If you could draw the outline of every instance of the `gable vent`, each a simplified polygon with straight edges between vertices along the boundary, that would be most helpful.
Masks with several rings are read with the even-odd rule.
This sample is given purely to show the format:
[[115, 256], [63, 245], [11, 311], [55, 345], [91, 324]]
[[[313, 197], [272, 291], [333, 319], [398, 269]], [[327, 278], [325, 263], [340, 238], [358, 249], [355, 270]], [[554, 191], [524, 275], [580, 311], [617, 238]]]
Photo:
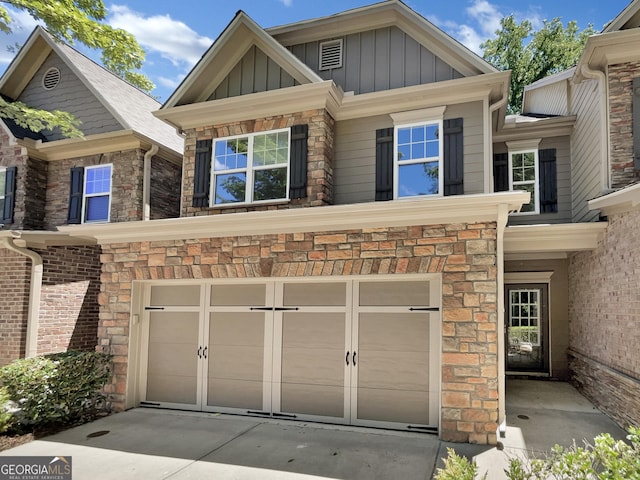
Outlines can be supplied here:
[[47, 70], [44, 75], [42, 81], [43, 88], [46, 90], [50, 90], [56, 87], [60, 80], [60, 72], [57, 68], [53, 67]]
[[319, 50], [320, 52], [319, 69], [324, 70], [338, 68], [342, 67], [343, 59], [342, 61], [343, 53], [343, 43], [342, 39], [327, 41], [320, 43]]

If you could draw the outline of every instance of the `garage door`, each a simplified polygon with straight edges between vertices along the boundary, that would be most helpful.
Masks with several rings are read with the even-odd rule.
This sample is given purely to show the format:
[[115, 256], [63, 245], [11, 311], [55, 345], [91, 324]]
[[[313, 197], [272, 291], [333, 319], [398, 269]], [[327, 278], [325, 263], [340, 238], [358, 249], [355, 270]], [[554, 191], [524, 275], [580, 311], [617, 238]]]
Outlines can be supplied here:
[[436, 278], [419, 278], [399, 281], [395, 278], [340, 279], [246, 282], [231, 281], [188, 285], [149, 284], [145, 287], [140, 395], [142, 405], [169, 408], [183, 408], [327, 422], [430, 430], [438, 427], [439, 407], [440, 318], [438, 306], [440, 295]]

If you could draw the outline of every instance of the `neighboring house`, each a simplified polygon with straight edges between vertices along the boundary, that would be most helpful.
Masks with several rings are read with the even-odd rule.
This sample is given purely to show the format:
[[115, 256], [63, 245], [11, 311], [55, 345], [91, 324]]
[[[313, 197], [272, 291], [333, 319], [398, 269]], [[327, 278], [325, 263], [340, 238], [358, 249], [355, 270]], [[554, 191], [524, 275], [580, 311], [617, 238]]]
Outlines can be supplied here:
[[585, 394], [623, 426], [640, 425], [640, 359], [638, 355], [640, 290], [637, 278], [640, 267], [640, 253], [637, 240], [640, 227], [640, 25], [640, 1], [633, 0], [601, 33], [590, 38], [576, 68], [533, 84], [525, 90], [524, 111], [559, 114], [571, 111], [576, 117], [575, 128], [571, 136], [573, 213], [574, 222], [600, 218], [608, 220], [608, 227], [595, 250], [571, 256], [569, 262], [569, 351], [572, 378]]
[[0, 92], [6, 100], [22, 102], [33, 108], [68, 111], [81, 121], [82, 138], [65, 139], [56, 131], [35, 134], [7, 119], [0, 120], [0, 289], [0, 366], [21, 357], [70, 349], [94, 349], [97, 343], [101, 265], [100, 248], [93, 239], [72, 238], [55, 230], [59, 225], [118, 222], [178, 216], [183, 139], [171, 128], [151, 115], [160, 103], [98, 65], [67, 45], [56, 42], [42, 27], [37, 27], [0, 80]]

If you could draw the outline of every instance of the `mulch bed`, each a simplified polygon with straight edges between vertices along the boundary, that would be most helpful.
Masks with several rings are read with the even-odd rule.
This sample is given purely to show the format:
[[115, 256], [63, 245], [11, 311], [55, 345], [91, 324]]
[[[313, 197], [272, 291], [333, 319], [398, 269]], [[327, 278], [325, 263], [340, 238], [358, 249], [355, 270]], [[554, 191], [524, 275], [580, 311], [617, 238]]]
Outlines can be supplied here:
[[7, 450], [32, 441], [38, 439], [61, 432], [73, 426], [51, 426], [44, 429], [40, 429], [33, 432], [21, 434], [0, 434], [0, 451]]

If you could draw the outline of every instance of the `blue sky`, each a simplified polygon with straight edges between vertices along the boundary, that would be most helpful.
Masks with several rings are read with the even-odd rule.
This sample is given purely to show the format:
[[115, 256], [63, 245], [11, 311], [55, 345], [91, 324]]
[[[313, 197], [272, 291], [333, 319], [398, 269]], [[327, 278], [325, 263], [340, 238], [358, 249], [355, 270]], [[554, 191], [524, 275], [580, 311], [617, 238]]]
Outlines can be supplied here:
[[[147, 59], [143, 71], [157, 85], [152, 94], [162, 101], [166, 100], [180, 82], [233, 17], [238, 9], [242, 9], [264, 28], [332, 14], [372, 3], [376, 0], [238, 0], [234, 1], [208, 0], [154, 0], [105, 0], [109, 15], [106, 22], [132, 32], [147, 52]], [[431, 0], [404, 0], [409, 6], [472, 50], [478, 52], [480, 43], [493, 35], [503, 16], [514, 14], [518, 20], [528, 19], [536, 26], [555, 17], [561, 17], [563, 21], [576, 20], [581, 29], [591, 23], [598, 31], [628, 5], [628, 0]], [[14, 19], [13, 35], [0, 35], [0, 72], [8, 65], [13, 55], [5, 46], [23, 42], [36, 24], [26, 13], [9, 10]]]

